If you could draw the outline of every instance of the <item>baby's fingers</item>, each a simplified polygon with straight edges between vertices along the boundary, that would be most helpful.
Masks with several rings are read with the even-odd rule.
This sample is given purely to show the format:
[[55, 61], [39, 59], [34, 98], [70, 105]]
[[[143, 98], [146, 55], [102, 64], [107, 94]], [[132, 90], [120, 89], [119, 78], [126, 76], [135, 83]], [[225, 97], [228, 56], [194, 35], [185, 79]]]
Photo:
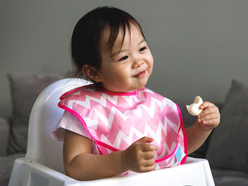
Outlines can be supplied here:
[[214, 128], [219, 124], [220, 120], [220, 115], [218, 107], [217, 107], [213, 104], [209, 102], [204, 102], [200, 107], [204, 109], [202, 112], [202, 113], [197, 116], [198, 118], [197, 122], [201, 124], [204, 129], [210, 129]]
[[210, 125], [211, 125], [213, 126], [209, 128], [215, 128], [219, 123], [219, 119], [217, 118], [214, 119], [204, 120], [202, 119], [198, 119], [197, 122], [200, 123], [204, 124], [205, 126]]
[[220, 117], [220, 115], [218, 107], [217, 107], [213, 104], [209, 102], [205, 102], [199, 107], [204, 110], [198, 115], [198, 118], [202, 117], [201, 118], [207, 117], [205, 118], [207, 119], [212, 118], [216, 118]]
[[209, 108], [205, 110], [199, 115], [198, 114], [198, 119], [202, 119], [200, 120], [205, 121], [216, 119], [220, 118], [218, 117], [220, 116], [218, 111], [214, 111], [216, 110], [214, 109]]
[[138, 165], [139, 163], [139, 171], [142, 172], [146, 172], [151, 171], [155, 169], [156, 165], [154, 157], [155, 157], [155, 152], [153, 151], [146, 151], [148, 152], [143, 152], [142, 155], [142, 157], [140, 157], [139, 161]]
[[211, 107], [216, 107], [213, 103], [206, 101], [207, 102], [203, 102], [200, 106], [200, 109], [205, 109]]
[[145, 160], [155, 159], [154, 158], [156, 153], [153, 151], [146, 151], [148, 152], [143, 152], [142, 156], [144, 157], [141, 157]]
[[142, 172], [148, 172], [154, 170], [156, 168], [156, 164], [154, 159], [149, 159], [151, 160], [147, 160], [144, 165], [142, 169], [141, 167]]

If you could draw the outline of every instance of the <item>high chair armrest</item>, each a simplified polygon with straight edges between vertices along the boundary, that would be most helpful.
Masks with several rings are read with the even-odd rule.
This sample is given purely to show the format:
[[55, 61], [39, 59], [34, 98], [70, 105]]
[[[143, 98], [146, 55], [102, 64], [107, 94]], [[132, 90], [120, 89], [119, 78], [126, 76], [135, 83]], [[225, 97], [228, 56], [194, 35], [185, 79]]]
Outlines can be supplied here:
[[79, 186], [78, 181], [71, 178], [57, 171], [50, 168], [39, 163], [28, 160], [24, 158], [19, 158], [15, 160], [10, 179], [9, 186], [17, 186], [15, 185], [24, 186], [38, 185], [49, 186]]

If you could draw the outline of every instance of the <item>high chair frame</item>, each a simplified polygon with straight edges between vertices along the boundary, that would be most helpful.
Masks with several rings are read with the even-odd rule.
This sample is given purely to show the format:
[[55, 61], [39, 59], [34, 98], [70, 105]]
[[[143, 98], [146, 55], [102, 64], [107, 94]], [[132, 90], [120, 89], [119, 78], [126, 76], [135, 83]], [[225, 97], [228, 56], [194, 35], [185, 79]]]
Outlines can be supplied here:
[[114, 177], [91, 181], [78, 181], [65, 175], [63, 165], [62, 149], [63, 143], [55, 141], [51, 136], [51, 132], [58, 122], [64, 111], [58, 107], [59, 97], [65, 92], [73, 88], [85, 85], [91, 83], [85, 80], [73, 78], [67, 78], [54, 82], [45, 89], [44, 89], [35, 102], [30, 115], [28, 134], [28, 143], [26, 156], [15, 160], [10, 179], [9, 186], [84, 186], [109, 185], [107, 186], [116, 185], [121, 186], [140, 185], [144, 186], [157, 185], [176, 185], [214, 186], [214, 182], [208, 161], [204, 159], [197, 159], [188, 157], [184, 165], [158, 170], [146, 173], [142, 173], [128, 176], [118, 177]]

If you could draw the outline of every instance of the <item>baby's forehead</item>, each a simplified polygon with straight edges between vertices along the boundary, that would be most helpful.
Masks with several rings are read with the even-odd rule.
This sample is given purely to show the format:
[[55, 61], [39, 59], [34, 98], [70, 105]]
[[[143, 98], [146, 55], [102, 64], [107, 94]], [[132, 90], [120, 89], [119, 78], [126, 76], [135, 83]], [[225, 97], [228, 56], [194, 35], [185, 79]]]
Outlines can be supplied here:
[[113, 49], [113, 47], [117, 48], [121, 48], [124, 42], [130, 40], [131, 42], [131, 37], [135, 35], [137, 36], [137, 34], [143, 36], [142, 32], [139, 26], [134, 24], [130, 24], [130, 25], [125, 27], [125, 28], [122, 26], [119, 27], [118, 32], [114, 32], [109, 25], [104, 30], [101, 37], [101, 41], [102, 45], [106, 45], [104, 46], [110, 49]]

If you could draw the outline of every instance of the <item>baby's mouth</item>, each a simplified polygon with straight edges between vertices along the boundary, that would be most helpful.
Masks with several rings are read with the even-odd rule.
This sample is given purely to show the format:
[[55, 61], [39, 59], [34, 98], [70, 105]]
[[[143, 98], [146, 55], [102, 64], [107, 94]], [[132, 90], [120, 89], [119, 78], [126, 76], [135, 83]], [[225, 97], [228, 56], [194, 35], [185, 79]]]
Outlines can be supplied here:
[[145, 70], [141, 72], [134, 76], [135, 77], [144, 77], [144, 76], [146, 72]]

